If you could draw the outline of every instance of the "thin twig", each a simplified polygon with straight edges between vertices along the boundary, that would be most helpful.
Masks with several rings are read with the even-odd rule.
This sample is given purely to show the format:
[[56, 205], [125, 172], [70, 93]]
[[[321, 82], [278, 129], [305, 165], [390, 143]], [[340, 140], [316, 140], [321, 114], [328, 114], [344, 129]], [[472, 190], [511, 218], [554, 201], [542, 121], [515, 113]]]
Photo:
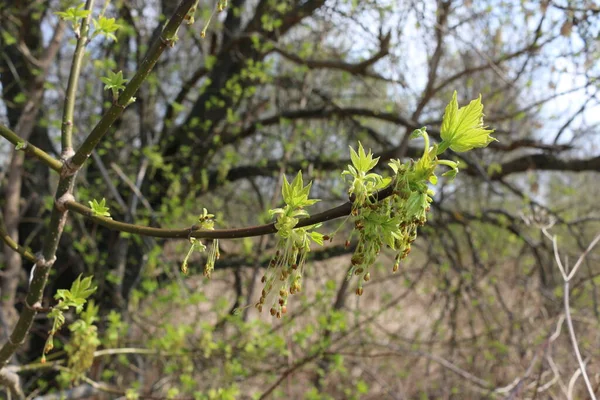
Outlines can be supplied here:
[[567, 280], [564, 287], [564, 303], [566, 318], [567, 325], [569, 332], [569, 334], [574, 351], [580, 367], [581, 372], [589, 394], [592, 400], [596, 400], [595, 394], [587, 373], [585, 365], [580, 352], [571, 317], [569, 302], [569, 281]]
[[[570, 295], [570, 281], [574, 276], [587, 255], [595, 246], [600, 240], [600, 233], [595, 237], [587, 248], [580, 256], [573, 269], [569, 272], [567, 264], [566, 268], [562, 263], [558, 249], [557, 240], [556, 235], [550, 235], [545, 226], [542, 230], [543, 234], [551, 240], [553, 245], [553, 250], [556, 262], [564, 281], [564, 292], [563, 296], [564, 300], [565, 317], [573, 349], [579, 365], [579, 369], [584, 380], [589, 395], [592, 400], [597, 400], [587, 372], [585, 364], [581, 355], [571, 316], [569, 299]], [[569, 384], [569, 389], [568, 393], [570, 394], [572, 389], [571, 385], [574, 384], [574, 380], [578, 377], [575, 373]]]

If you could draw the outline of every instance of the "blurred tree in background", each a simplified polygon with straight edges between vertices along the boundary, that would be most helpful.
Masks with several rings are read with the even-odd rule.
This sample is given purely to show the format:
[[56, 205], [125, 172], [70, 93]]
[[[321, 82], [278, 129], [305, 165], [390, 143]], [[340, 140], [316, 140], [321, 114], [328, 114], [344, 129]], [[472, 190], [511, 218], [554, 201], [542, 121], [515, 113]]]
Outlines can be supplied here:
[[[506, 1], [242, 0], [198, 2], [194, 25], [181, 27], [176, 37], [164, 36], [165, 21], [190, 1], [99, 0], [92, 8], [93, 24], [81, 24], [92, 1], [0, 1], [0, 122], [29, 144], [0, 141], [1, 232], [4, 242], [0, 264], [0, 344], [13, 346], [10, 335], [21, 314], [30, 312], [33, 326], [0, 378], [18, 399], [14, 383], [32, 398], [170, 398], [174, 399], [293, 398], [318, 399], [385, 398], [585, 398], [589, 395], [565, 325], [572, 322], [593, 391], [599, 388], [600, 253], [591, 249], [570, 282], [570, 315], [563, 305], [565, 286], [548, 233], [556, 235], [557, 252], [565, 264], [573, 264], [600, 231], [599, 139], [600, 9], [599, 1]], [[61, 153], [61, 132], [72, 129], [74, 150], [113, 112], [115, 121], [75, 179], [79, 203], [104, 199], [115, 221], [165, 228], [193, 226], [204, 208], [215, 214], [216, 228], [244, 227], [271, 222], [268, 210], [281, 206], [281, 176], [302, 170], [306, 181], [313, 180], [312, 196], [323, 200], [312, 208], [325, 211], [348, 200], [341, 172], [349, 164], [348, 147], [360, 142], [380, 157], [379, 169], [390, 160], [416, 158], [422, 153], [422, 140], [408, 141], [413, 130], [426, 126], [433, 141], [439, 141], [442, 117], [455, 89], [461, 105], [482, 94], [486, 124], [493, 128], [498, 141], [470, 153], [450, 153], [462, 171], [453, 182], [442, 178], [436, 183], [430, 218], [398, 272], [391, 274], [394, 256], [383, 250], [360, 298], [346, 278], [355, 244], [346, 245], [347, 231], [310, 253], [302, 294], [291, 299], [287, 315], [277, 320], [253, 308], [277, 238], [267, 235], [219, 242], [221, 254], [210, 281], [202, 277], [203, 255], [190, 257], [187, 277], [179, 269], [189, 247], [187, 240], [167, 240], [106, 229], [84, 213], [70, 212], [42, 300], [33, 311], [26, 301], [35, 252], [43, 248], [56, 191], [70, 179], [32, 157], [38, 147], [57, 160], [71, 155]], [[44, 364], [39, 361], [53, 323], [47, 307], [60, 305], [54, 294], [71, 286], [79, 275], [92, 276], [97, 288], [81, 315], [69, 311]], [[119, 103], [112, 95], [148, 65], [143, 58], [158, 48], [164, 51], [129, 105]], [[72, 119], [63, 119], [73, 62], [80, 51], [80, 76]], [[340, 223], [327, 223], [332, 232]]]

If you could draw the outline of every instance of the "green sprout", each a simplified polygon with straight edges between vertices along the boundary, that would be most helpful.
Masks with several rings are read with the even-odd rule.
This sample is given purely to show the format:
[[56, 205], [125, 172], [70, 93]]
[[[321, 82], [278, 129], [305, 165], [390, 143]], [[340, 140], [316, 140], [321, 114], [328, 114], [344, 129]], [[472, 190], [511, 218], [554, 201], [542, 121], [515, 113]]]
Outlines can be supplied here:
[[111, 71], [108, 71], [108, 76], [100, 78], [103, 83], [105, 83], [104, 90], [111, 90], [113, 99], [113, 103], [117, 101], [119, 96], [119, 91], [124, 90], [126, 86], [124, 85], [128, 80], [124, 79], [122, 71], [115, 73]]
[[95, 30], [91, 37], [94, 37], [98, 35], [102, 35], [117, 42], [117, 38], [114, 33], [122, 26], [116, 22], [115, 18], [108, 18], [101, 16], [98, 20], [94, 19], [93, 22]]
[[54, 12], [55, 14], [65, 21], [70, 22], [77, 37], [80, 37], [81, 20], [89, 16], [91, 10], [83, 10], [84, 2], [78, 6], [69, 8], [65, 11]]
[[25, 141], [20, 141], [16, 144], [15, 149], [16, 151], [25, 150], [27, 147], [28, 143]]
[[367, 154], [359, 141], [358, 152], [350, 146], [350, 153], [352, 165], [348, 165], [346, 170], [342, 171], [342, 176], [348, 176], [353, 178], [348, 192], [350, 196], [354, 196], [354, 203], [357, 207], [363, 205], [373, 193], [389, 184], [391, 180], [388, 178], [384, 178], [380, 175], [375, 173], [369, 173], [378, 163], [380, 157], [373, 158], [371, 150]]
[[102, 217], [111, 218], [110, 212], [109, 211], [109, 207], [106, 206], [106, 200], [107, 199], [103, 198], [100, 202], [94, 199], [93, 200], [88, 202], [89, 205], [92, 210], [93, 215]]
[[[204, 276], [209, 279], [210, 279], [216, 260], [220, 259], [219, 244], [218, 239], [214, 239], [210, 250], [209, 251], [204, 270]], [[189, 238], [191, 246], [182, 263], [181, 269], [183, 274], [188, 274], [188, 265], [189, 259], [194, 251], [197, 251], [201, 253], [205, 252], [207, 248], [200, 240], [193, 237]], [[198, 218], [198, 225], [195, 226], [199, 229], [208, 230], [214, 230], [214, 215], [209, 213], [206, 208], [203, 208], [203, 212]]]

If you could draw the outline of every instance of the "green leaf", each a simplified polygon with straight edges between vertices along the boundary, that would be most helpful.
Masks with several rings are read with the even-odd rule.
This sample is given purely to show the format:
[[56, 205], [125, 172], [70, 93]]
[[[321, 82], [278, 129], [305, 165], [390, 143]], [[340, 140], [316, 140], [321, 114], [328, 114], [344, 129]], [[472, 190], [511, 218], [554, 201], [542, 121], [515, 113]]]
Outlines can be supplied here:
[[302, 194], [303, 194], [303, 190], [304, 186], [303, 182], [302, 173], [303, 172], [299, 171], [294, 179], [291, 184], [294, 195], [295, 199], [296, 198]]
[[442, 176], [447, 177], [451, 180], [453, 180], [456, 176], [458, 174], [459, 170], [456, 168], [457, 169], [452, 169], [442, 174]]
[[91, 12], [88, 10], [82, 10], [85, 4], [81, 3], [78, 7], [72, 7], [63, 12], [55, 12], [55, 14], [65, 21], [69, 21], [75, 23], [80, 19], [87, 17]]
[[93, 285], [92, 281], [93, 277], [91, 276], [82, 279], [80, 274], [77, 279], [73, 283], [70, 290], [71, 294], [76, 298], [82, 299], [86, 299], [92, 294], [96, 291], [97, 287]]
[[108, 76], [99, 78], [105, 84], [104, 89], [113, 91], [113, 93], [118, 93], [118, 91], [125, 89], [125, 84], [127, 80], [123, 78], [123, 74], [122, 71], [115, 73], [111, 71], [108, 71]]
[[359, 141], [358, 153], [350, 145], [350, 154], [352, 163], [355, 169], [359, 172], [365, 173], [369, 171], [376, 166], [379, 160], [379, 157], [373, 159], [373, 155], [370, 149], [368, 153], [366, 153], [363, 146], [361, 142]]
[[117, 42], [117, 38], [113, 33], [122, 27], [115, 20], [115, 18], [107, 18], [102, 16], [97, 20], [93, 20], [93, 22], [95, 29], [93, 36], [95, 36], [99, 34], [104, 36]]
[[416, 129], [411, 133], [410, 138], [411, 139], [416, 139], [416, 138], [424, 136], [425, 133], [426, 135], [426, 127], [421, 127], [423, 128]]
[[284, 174], [283, 179], [282, 194], [284, 202], [288, 204], [293, 201], [292, 200], [292, 189], [288, 181], [286, 176]]
[[55, 12], [55, 14], [64, 20], [71, 23], [73, 28], [75, 32], [79, 35], [80, 21], [85, 18], [90, 14], [90, 10], [84, 10], [83, 8], [85, 4], [81, 3], [78, 7], [72, 7], [64, 11]]
[[[359, 156], [354, 149], [350, 146], [350, 155], [353, 166], [357, 169], [355, 170], [360, 170], [360, 161]], [[360, 142], [359, 141], [359, 146], [361, 146]]]
[[94, 199], [93, 200], [88, 202], [92, 211], [95, 216], [99, 216], [109, 218], [111, 218], [109, 211], [109, 207], [106, 206], [106, 201], [104, 197], [99, 203]]
[[293, 208], [311, 206], [320, 200], [317, 199], [309, 199], [310, 191], [313, 182], [309, 182], [305, 187], [303, 180], [302, 173], [300, 170], [290, 185], [285, 175], [283, 178], [282, 193], [284, 201], [287, 205]]
[[54, 297], [60, 302], [54, 307], [53, 311], [57, 311], [48, 316], [55, 318], [55, 326], [57, 323], [59, 328], [61, 324], [62, 326], [61, 319], [64, 323], [64, 318], [62, 315], [62, 311], [66, 311], [70, 307], [75, 307], [77, 314], [82, 311], [88, 297], [96, 291], [97, 287], [92, 284], [93, 276], [88, 276], [82, 280], [80, 275], [73, 283], [70, 290], [62, 289], [58, 290]]
[[457, 92], [455, 91], [452, 99], [446, 108], [441, 128], [441, 137], [443, 141], [440, 145], [440, 150], [450, 147], [454, 152], [464, 152], [476, 148], [485, 147], [490, 143], [496, 139], [490, 136], [493, 130], [488, 130], [483, 124], [483, 106], [481, 102], [481, 94], [477, 99], [473, 100], [466, 106], [459, 108], [457, 98]]
[[3, 30], [0, 32], [0, 36], [1, 35], [5, 45], [8, 46], [10, 46], [16, 43], [17, 43], [17, 39], [15, 37], [5, 30]]
[[24, 92], [19, 92], [13, 99], [13, 101], [17, 104], [24, 104], [27, 99], [27, 97]]
[[309, 234], [312, 240], [316, 243], [322, 246], [324, 243], [323, 235], [321, 233], [314, 231], [312, 232], [309, 233]]

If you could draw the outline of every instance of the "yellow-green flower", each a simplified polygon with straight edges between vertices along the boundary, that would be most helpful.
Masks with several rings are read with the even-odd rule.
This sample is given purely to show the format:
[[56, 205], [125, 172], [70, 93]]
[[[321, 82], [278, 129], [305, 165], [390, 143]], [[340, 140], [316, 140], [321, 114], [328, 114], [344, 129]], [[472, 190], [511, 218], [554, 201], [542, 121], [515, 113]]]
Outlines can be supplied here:
[[487, 127], [483, 125], [483, 105], [481, 102], [481, 94], [478, 99], [473, 100], [466, 106], [458, 108], [457, 93], [455, 90], [452, 100], [446, 108], [441, 128], [441, 137], [443, 141], [439, 148], [445, 148], [449, 147], [456, 152], [465, 152], [474, 148], [484, 147], [496, 139], [490, 136], [493, 130], [486, 129]]

